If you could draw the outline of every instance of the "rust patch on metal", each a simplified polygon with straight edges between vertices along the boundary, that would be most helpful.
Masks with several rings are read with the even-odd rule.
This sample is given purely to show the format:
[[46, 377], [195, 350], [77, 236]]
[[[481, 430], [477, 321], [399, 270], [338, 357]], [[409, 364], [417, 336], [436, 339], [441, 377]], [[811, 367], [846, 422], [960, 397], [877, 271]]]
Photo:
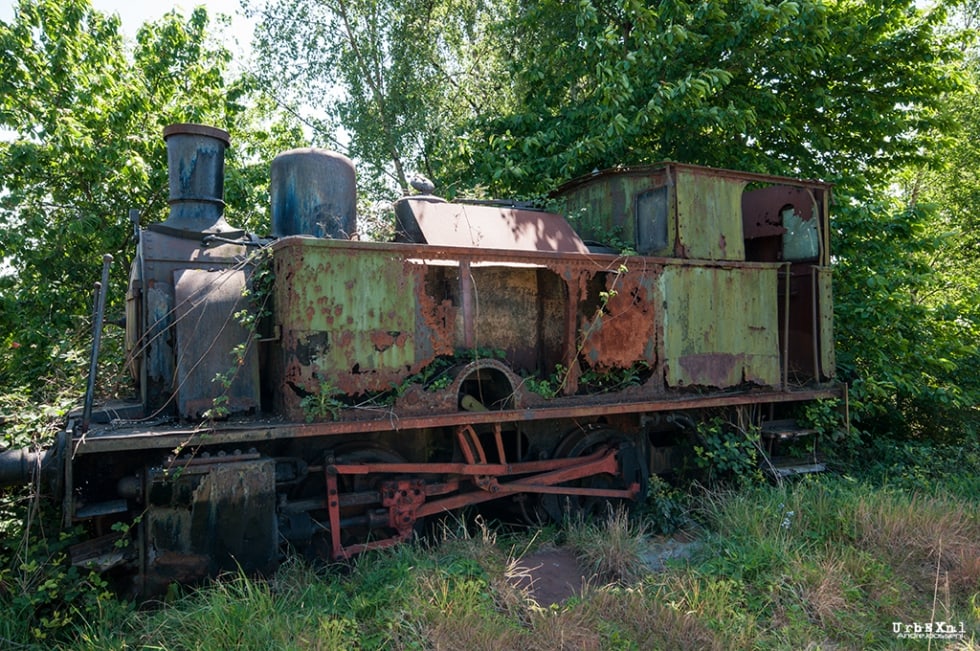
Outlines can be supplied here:
[[740, 378], [739, 368], [740, 356], [729, 353], [710, 353], [706, 354], [685, 355], [679, 358], [678, 362], [683, 369], [686, 376], [698, 379], [699, 384], [714, 386], [730, 386], [736, 383], [736, 378]]
[[813, 216], [813, 198], [806, 188], [777, 185], [743, 193], [742, 198], [743, 230], [746, 239], [781, 235], [787, 231], [782, 223], [781, 209], [790, 204], [803, 221], [809, 221]]
[[403, 346], [408, 338], [408, 334], [395, 331], [374, 331], [370, 334], [370, 338], [375, 348], [378, 352], [382, 352], [393, 346]]
[[459, 403], [462, 395], [466, 394], [468, 389], [476, 389], [487, 410], [521, 409], [528, 402], [528, 392], [524, 389], [522, 379], [518, 376], [503, 362], [493, 359], [479, 359], [450, 370], [453, 380], [449, 386], [440, 391], [429, 391], [418, 385], [412, 386], [397, 400], [396, 407], [401, 414], [429, 414], [463, 410]]
[[453, 347], [454, 306], [441, 297], [432, 297], [427, 291], [429, 265], [424, 260], [407, 258], [405, 252], [383, 246], [360, 249], [321, 240], [285, 238], [275, 252], [277, 274], [291, 277], [291, 283], [277, 284], [275, 320], [281, 329], [281, 407], [290, 418], [302, 417], [301, 400], [306, 395], [317, 393], [325, 382], [341, 394], [354, 395], [390, 390], [443, 354], [451, 354]]
[[601, 301], [594, 313], [583, 315], [582, 329], [584, 338], [580, 352], [591, 368], [601, 371], [631, 367], [635, 362], [642, 361], [653, 367], [657, 360], [657, 315], [654, 306], [659, 303], [656, 275], [654, 269], [642, 272], [608, 273], [605, 280], [605, 294], [608, 298]]
[[395, 481], [385, 482], [382, 487], [382, 506], [389, 509], [389, 526], [397, 531], [400, 539], [407, 539], [411, 537], [414, 525], [417, 518], [417, 510], [424, 504], [426, 496], [425, 489], [425, 481], [420, 479], [406, 479]]

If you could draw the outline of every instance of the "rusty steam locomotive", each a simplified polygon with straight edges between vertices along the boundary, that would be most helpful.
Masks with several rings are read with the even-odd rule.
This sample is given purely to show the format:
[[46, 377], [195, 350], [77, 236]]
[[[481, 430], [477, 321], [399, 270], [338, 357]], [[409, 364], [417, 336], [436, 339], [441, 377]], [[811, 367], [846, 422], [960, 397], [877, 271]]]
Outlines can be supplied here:
[[[224, 130], [186, 123], [166, 128], [172, 208], [166, 221], [141, 229], [127, 296], [127, 347], [141, 396], [131, 404], [86, 402], [49, 450], [0, 453], [0, 485], [35, 480], [62, 501], [65, 525], [84, 524], [92, 536], [72, 549], [72, 561], [131, 578], [138, 593], [236, 568], [261, 572], [274, 568], [286, 546], [337, 559], [407, 540], [425, 518], [488, 501], [506, 504], [531, 518], [554, 517], [601, 502], [642, 497], [650, 474], [670, 471], [677, 445], [709, 414], [726, 413], [756, 427], [780, 423], [795, 405], [835, 395], [827, 184], [671, 163], [601, 171], [561, 186], [552, 197], [566, 217], [508, 202], [451, 203], [425, 192], [396, 201], [396, 242], [355, 241], [355, 171], [344, 156], [316, 149], [286, 151], [271, 163], [272, 237], [259, 238], [230, 226], [223, 218]], [[590, 242], [612, 232], [636, 252], [629, 256]]]

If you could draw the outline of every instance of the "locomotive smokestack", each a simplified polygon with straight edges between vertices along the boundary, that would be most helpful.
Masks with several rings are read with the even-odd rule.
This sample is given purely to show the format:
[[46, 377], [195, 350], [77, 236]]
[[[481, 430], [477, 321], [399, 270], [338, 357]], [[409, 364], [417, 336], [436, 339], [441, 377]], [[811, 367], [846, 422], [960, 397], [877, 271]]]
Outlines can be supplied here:
[[208, 126], [195, 124], [174, 124], [165, 128], [163, 135], [167, 144], [170, 199], [170, 215], [165, 222], [150, 226], [151, 230], [179, 236], [194, 236], [202, 234], [219, 234], [226, 237], [240, 237], [244, 232], [230, 226], [223, 217], [224, 153], [230, 142], [229, 134], [223, 130]]

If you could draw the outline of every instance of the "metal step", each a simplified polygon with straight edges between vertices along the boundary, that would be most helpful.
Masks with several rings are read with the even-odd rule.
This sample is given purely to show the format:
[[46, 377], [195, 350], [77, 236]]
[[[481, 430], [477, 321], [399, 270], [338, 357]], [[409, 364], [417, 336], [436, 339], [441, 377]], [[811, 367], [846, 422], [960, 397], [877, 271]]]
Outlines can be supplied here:
[[77, 508], [74, 515], [76, 519], [82, 519], [127, 512], [129, 509], [127, 501], [123, 498], [83, 505]]
[[783, 478], [799, 475], [824, 472], [826, 469], [826, 464], [819, 462], [810, 462], [799, 460], [790, 460], [774, 460], [770, 470], [776, 477]]
[[813, 429], [800, 427], [794, 419], [785, 419], [765, 422], [762, 426], [761, 433], [761, 438], [771, 441], [786, 441], [817, 434], [817, 431]]
[[69, 557], [73, 566], [105, 571], [136, 557], [135, 546], [131, 544], [125, 545], [120, 543], [126, 538], [122, 532], [113, 532], [113, 533], [72, 545], [69, 549]]

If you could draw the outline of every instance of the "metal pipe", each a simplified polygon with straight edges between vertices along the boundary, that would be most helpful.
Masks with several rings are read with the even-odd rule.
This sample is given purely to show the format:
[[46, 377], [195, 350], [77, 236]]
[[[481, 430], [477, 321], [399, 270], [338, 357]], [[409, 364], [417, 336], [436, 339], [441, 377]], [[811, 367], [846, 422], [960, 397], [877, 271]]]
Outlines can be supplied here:
[[812, 317], [811, 321], [813, 357], [813, 364], [814, 368], [813, 377], [814, 382], [819, 382], [821, 376], [819, 343], [820, 335], [820, 329], [817, 292], [818, 291], [817, 274], [817, 267], [811, 265], [811, 301]]
[[469, 260], [461, 260], [459, 264], [460, 299], [463, 315], [463, 325], [464, 345], [467, 349], [471, 349], [475, 348], [476, 337], [475, 330], [475, 317], [474, 313], [472, 289], [473, 282]]
[[0, 487], [21, 486], [35, 482], [39, 491], [58, 497], [62, 488], [61, 476], [66, 440], [63, 433], [58, 436], [50, 448], [36, 451], [28, 448], [7, 450], [0, 452]]
[[225, 149], [230, 145], [229, 132], [209, 126], [194, 124], [174, 124], [165, 128], [163, 134], [167, 147], [170, 214], [165, 222], [148, 226], [150, 230], [174, 236], [195, 239], [206, 234], [218, 234], [233, 239], [243, 236], [244, 231], [230, 226], [223, 217], [224, 204], [223, 197]]
[[23, 485], [29, 483], [34, 475], [33, 469], [39, 466], [41, 454], [25, 449], [14, 449], [0, 453], [0, 486], [6, 486]]
[[105, 254], [103, 258], [102, 276], [101, 283], [96, 283], [95, 301], [93, 325], [93, 342], [88, 380], [80, 429], [81, 433], [87, 432], [89, 428], [93, 403], [99, 351], [104, 320], [105, 300], [108, 284], [109, 268], [113, 258], [110, 254]]
[[791, 303], [790, 299], [791, 283], [791, 263], [785, 263], [784, 300], [783, 346], [782, 375], [782, 390], [788, 390], [789, 358], [790, 318], [790, 313]]

